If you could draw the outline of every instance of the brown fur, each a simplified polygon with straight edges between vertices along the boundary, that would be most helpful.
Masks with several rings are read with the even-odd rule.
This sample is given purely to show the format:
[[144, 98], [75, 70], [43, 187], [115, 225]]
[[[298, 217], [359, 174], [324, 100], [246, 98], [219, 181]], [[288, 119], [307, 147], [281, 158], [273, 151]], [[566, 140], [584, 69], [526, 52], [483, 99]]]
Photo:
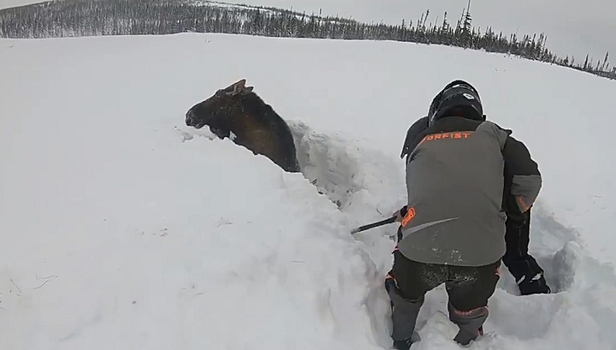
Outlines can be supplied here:
[[236, 136], [233, 140], [236, 144], [243, 146], [250, 150], [255, 154], [264, 155], [280, 166], [284, 170], [290, 172], [300, 172], [293, 136], [287, 124], [275, 111], [253, 92], [253, 87], [244, 85], [247, 80], [243, 79], [223, 89], [218, 90], [214, 95], [190, 108], [186, 114], [186, 125], [199, 128], [206, 125], [220, 138], [231, 138], [231, 133]]

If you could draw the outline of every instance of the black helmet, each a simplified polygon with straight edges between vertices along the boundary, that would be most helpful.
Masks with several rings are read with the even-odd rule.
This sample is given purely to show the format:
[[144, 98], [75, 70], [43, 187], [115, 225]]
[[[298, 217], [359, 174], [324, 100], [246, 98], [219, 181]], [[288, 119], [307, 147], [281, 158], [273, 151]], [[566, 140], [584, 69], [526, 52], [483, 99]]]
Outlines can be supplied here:
[[484, 121], [486, 118], [483, 112], [482, 104], [477, 90], [470, 84], [462, 80], [455, 80], [448, 84], [433, 100], [430, 106], [428, 115], [429, 121], [429, 126], [433, 125], [435, 121], [445, 116], [451, 115], [455, 115], [474, 120]]

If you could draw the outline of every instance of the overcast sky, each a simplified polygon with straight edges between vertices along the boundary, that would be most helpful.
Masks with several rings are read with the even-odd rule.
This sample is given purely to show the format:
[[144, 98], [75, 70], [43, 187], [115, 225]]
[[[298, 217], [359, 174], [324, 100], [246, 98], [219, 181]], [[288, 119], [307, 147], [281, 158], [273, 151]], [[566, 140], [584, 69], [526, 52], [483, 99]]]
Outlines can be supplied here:
[[[582, 61], [588, 53], [592, 58], [602, 60], [608, 50], [611, 56], [609, 60], [612, 66], [616, 66], [616, 1], [612, 0], [495, 0], [472, 0], [471, 9], [473, 24], [483, 30], [490, 24], [496, 32], [501, 31], [506, 34], [518, 32], [520, 39], [523, 34], [544, 33], [548, 36], [547, 47], [560, 56], [572, 55], [576, 57], [576, 62]], [[415, 23], [426, 10], [430, 8], [430, 16], [427, 22], [442, 22], [444, 12], [448, 10], [448, 19], [452, 24], [459, 18], [468, 0], [289, 0], [227, 0], [227, 2], [240, 2], [254, 5], [271, 6], [318, 13], [321, 8], [324, 15], [338, 15], [368, 22], [379, 21], [396, 24], [401, 23], [402, 19], [411, 20]], [[37, 0], [0, 0], [0, 7], [9, 7], [38, 2]]]

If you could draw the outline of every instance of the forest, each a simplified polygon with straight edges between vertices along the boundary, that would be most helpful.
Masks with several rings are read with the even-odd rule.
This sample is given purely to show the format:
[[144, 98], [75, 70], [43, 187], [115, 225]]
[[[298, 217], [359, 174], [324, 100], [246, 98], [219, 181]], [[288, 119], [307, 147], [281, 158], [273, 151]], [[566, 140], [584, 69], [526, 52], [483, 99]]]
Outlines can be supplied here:
[[519, 38], [516, 34], [506, 35], [489, 27], [482, 31], [472, 25], [472, 17], [469, 4], [454, 22], [450, 22], [445, 11], [442, 21], [426, 24], [430, 11], [421, 14], [417, 20], [393, 25], [378, 23], [366, 23], [344, 18], [302, 13], [282, 9], [192, 0], [66, 0], [42, 3], [0, 10], [0, 38], [44, 38], [113, 35], [160, 35], [187, 32], [241, 34], [276, 37], [313, 38], [352, 40], [385, 40], [454, 46], [458, 47], [519, 56], [527, 59], [545, 62], [575, 69], [603, 77], [616, 80], [616, 68], [608, 65], [609, 53], [601, 60], [593, 61], [587, 54], [584, 61], [576, 62], [573, 58], [556, 56], [546, 46], [547, 36], [543, 34], [526, 34]]

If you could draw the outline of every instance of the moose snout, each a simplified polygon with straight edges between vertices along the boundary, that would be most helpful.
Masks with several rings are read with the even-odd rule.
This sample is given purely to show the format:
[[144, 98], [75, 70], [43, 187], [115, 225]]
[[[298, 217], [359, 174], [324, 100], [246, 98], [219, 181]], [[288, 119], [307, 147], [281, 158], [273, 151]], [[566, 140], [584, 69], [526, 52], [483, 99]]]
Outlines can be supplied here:
[[196, 117], [193, 111], [192, 110], [188, 110], [186, 114], [186, 117], [185, 122], [187, 126], [195, 126]]

